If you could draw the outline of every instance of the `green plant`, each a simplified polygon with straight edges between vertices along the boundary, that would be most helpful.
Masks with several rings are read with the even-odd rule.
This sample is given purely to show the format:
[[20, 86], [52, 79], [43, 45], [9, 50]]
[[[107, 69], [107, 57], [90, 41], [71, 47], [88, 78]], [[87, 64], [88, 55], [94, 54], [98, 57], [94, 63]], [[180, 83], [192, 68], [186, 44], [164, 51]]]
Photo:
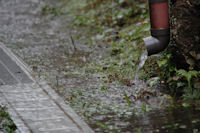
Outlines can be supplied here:
[[42, 14], [44, 15], [51, 14], [57, 16], [62, 14], [63, 12], [62, 13], [62, 8], [59, 8], [57, 9], [49, 5], [45, 5], [42, 9]]
[[194, 70], [190, 71], [187, 72], [186, 70], [182, 69], [178, 70], [177, 69], [177, 73], [182, 76], [184, 76], [187, 80], [189, 89], [190, 87], [191, 89], [191, 81], [192, 77], [197, 77], [198, 76], [198, 72]]
[[143, 104], [141, 108], [144, 113], [147, 112], [147, 105], [145, 104]]
[[108, 127], [107, 126], [101, 122], [96, 121], [98, 122], [95, 123], [99, 126], [104, 129]]
[[131, 104], [131, 100], [130, 102], [129, 98], [125, 92], [124, 94], [125, 98], [129, 106]]
[[194, 89], [185, 87], [184, 89], [184, 93], [183, 96], [185, 100], [199, 100], [200, 96], [200, 89]]
[[10, 117], [10, 116], [7, 111], [7, 108], [5, 106], [1, 106], [0, 104], [0, 131], [2, 129], [7, 132], [10, 133], [14, 133], [17, 128], [13, 121]]
[[159, 73], [160, 81], [165, 80], [164, 78], [171, 79], [169, 78], [173, 77], [176, 70], [176, 68], [174, 64], [174, 62], [173, 64], [171, 60], [172, 56], [170, 52], [169, 54], [170, 50], [167, 50], [167, 51], [161, 54], [159, 58], [160, 58], [159, 61], [157, 61]]
[[158, 72], [159, 72], [160, 82], [165, 81], [169, 86], [171, 93], [172, 94], [176, 97], [177, 96], [182, 96], [186, 99], [193, 99], [191, 100], [198, 99], [200, 96], [200, 92], [198, 88], [197, 89], [192, 88], [195, 83], [198, 82], [199, 72], [195, 70], [185, 71], [187, 70], [181, 69], [177, 69], [175, 64], [172, 59], [173, 59], [173, 57], [171, 53], [170, 48], [169, 48], [160, 55], [156, 57], [158, 59], [157, 64], [158, 69], [153, 71]]
[[142, 133], [141, 129], [139, 127], [136, 132], [137, 133]]

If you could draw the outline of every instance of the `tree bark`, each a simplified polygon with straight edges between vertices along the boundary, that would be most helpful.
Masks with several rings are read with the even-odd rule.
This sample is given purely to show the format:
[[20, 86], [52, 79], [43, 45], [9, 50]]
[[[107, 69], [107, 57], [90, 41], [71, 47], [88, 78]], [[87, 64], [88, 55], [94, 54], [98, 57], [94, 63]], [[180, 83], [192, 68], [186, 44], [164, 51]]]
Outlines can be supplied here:
[[171, 22], [171, 44], [173, 56], [173, 59], [177, 65], [178, 68], [181, 68], [189, 70], [195, 69], [196, 70], [200, 70], [200, 0], [171, 0], [171, 10], [170, 8], [171, 16], [170, 14], [171, 19], [170, 24]]

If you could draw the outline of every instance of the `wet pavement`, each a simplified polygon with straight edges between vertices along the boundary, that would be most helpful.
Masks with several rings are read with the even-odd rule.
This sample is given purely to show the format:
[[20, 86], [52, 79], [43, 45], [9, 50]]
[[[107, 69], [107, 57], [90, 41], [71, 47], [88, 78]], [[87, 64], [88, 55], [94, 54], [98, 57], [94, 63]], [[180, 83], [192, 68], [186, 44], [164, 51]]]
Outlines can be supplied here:
[[3, 49], [0, 49], [0, 71], [1, 69], [0, 73], [1, 77], [0, 75], [0, 85], [9, 85], [21, 83], [27, 83], [32, 82], [30, 78], [26, 75], [20, 67], [7, 55]]
[[[2, 42], [29, 65], [35, 73], [34, 76], [41, 80], [45, 80], [65, 101], [69, 105], [97, 132], [139, 132], [140, 130], [145, 133], [160, 132], [176, 132], [180, 131], [189, 133], [198, 128], [199, 122], [198, 123], [199, 114], [197, 110], [189, 111], [187, 109], [183, 108], [175, 110], [165, 110], [162, 105], [163, 101], [163, 94], [158, 91], [150, 90], [146, 89], [145, 83], [141, 81], [134, 81], [133, 86], [128, 86], [122, 85], [116, 82], [111, 83], [106, 75], [106, 69], [102, 68], [101, 64], [102, 58], [106, 58], [109, 54], [107, 53], [108, 49], [105, 44], [91, 46], [85, 41], [88, 37], [82, 38], [76, 36], [82, 29], [78, 32], [66, 27], [72, 24], [73, 16], [68, 12], [69, 8], [64, 8], [64, 13], [54, 12], [44, 14], [43, 9], [49, 9], [67, 5], [67, 1], [57, 0], [28, 0], [0, 0], [0, 41]], [[179, 117], [175, 118], [176, 114], [183, 114], [188, 113], [184, 118]], [[183, 127], [186, 125], [193, 125], [181, 129], [178, 127]], [[127, 97], [130, 101], [130, 104], [127, 103]], [[37, 90], [37, 86], [32, 88]], [[182, 122], [183, 118], [186, 122], [187, 123]], [[195, 111], [197, 115], [193, 115]], [[196, 123], [192, 123], [192, 121], [196, 121]]]
[[7, 106], [10, 114], [13, 120], [17, 127], [17, 133], [73, 133], [71, 132], [78, 133], [82, 132], [87, 133], [93, 132], [76, 114], [70, 107], [66, 105], [62, 99], [43, 81], [38, 81], [34, 79], [31, 75], [32, 71], [22, 62], [9, 50], [0, 42], [0, 47], [1, 57], [5, 57], [0, 59], [0, 82], [1, 80], [0, 89], [0, 104]]

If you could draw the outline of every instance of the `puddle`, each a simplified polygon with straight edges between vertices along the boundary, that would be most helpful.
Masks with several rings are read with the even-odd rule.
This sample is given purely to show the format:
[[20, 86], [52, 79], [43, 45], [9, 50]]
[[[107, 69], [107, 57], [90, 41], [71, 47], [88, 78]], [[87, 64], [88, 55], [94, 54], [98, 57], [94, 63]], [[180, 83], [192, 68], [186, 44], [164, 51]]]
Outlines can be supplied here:
[[[108, 80], [104, 73], [99, 73], [100, 69], [97, 65], [101, 62], [101, 58], [105, 57], [107, 49], [104, 47], [95, 47], [91, 49], [89, 45], [85, 44], [82, 40], [75, 40], [73, 45], [71, 41], [70, 35], [75, 36], [76, 32], [69, 31], [66, 26], [70, 21], [66, 15], [56, 16], [50, 14], [43, 16], [40, 10], [47, 4], [59, 6], [64, 4], [61, 0], [51, 3], [50, 0], [43, 1], [37, 0], [9, 0], [0, 0], [0, 27], [0, 41], [8, 46], [30, 66], [39, 78], [45, 79], [72, 108], [97, 132], [139, 132], [150, 133], [158, 130], [162, 133], [173, 132], [180, 132], [189, 133], [197, 128], [199, 132], [199, 123], [200, 113], [197, 109], [190, 110], [186, 108], [170, 109], [165, 109], [159, 104], [163, 97], [158, 94], [154, 95], [153, 91], [146, 90], [145, 83], [138, 80], [138, 84], [135, 86], [125, 86], [114, 83], [105, 83], [104, 81]], [[145, 51], [141, 57], [141, 61], [137, 69], [137, 71], [142, 68], [147, 58]], [[155, 108], [150, 108], [150, 105], [154, 105]], [[126, 103], [129, 99], [130, 104]], [[76, 50], [73, 49], [75, 45]], [[136, 81], [138, 77], [136, 76]]]

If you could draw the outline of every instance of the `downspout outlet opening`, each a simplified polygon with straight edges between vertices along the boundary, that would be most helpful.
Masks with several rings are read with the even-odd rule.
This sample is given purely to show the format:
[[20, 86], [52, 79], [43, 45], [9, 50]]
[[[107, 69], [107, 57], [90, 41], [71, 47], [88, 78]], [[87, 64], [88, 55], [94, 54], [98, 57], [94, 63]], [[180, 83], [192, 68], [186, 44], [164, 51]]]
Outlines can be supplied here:
[[163, 36], [157, 37], [149, 36], [151, 37], [147, 37], [143, 39], [148, 53], [148, 56], [159, 53], [160, 52], [164, 50], [168, 45], [170, 39], [169, 36]]

